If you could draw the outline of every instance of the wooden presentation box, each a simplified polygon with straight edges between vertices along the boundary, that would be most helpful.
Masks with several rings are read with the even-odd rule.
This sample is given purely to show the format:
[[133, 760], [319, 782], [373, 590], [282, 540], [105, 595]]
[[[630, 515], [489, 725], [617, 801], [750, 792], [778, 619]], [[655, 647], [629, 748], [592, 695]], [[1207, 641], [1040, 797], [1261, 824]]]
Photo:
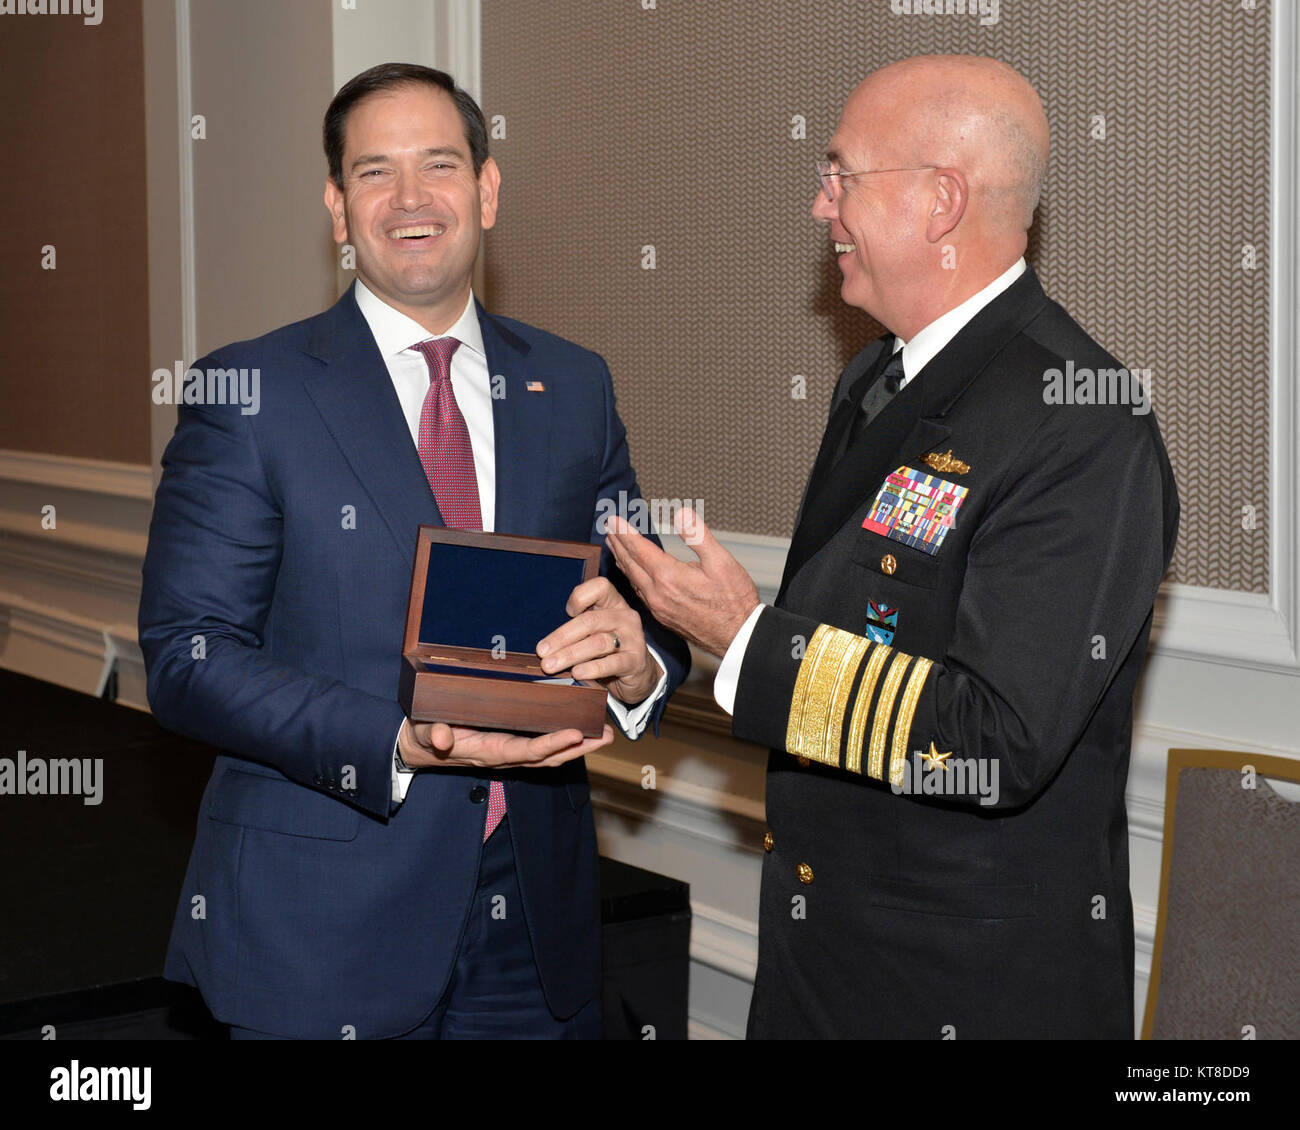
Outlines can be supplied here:
[[439, 721], [487, 730], [544, 733], [573, 728], [592, 738], [603, 733], [607, 699], [605, 688], [593, 682], [553, 681], [541, 668], [536, 643], [569, 619], [565, 606], [574, 587], [599, 573], [600, 545], [423, 525], [419, 529], [404, 638], [399, 700], [409, 717], [417, 721]]

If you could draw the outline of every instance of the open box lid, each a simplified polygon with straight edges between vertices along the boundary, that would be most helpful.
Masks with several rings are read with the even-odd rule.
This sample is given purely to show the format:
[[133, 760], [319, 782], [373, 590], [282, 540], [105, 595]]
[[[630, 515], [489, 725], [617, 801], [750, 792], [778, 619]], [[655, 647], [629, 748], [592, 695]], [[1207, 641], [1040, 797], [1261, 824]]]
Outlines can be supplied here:
[[565, 606], [574, 587], [598, 574], [601, 545], [424, 525], [419, 528], [403, 647], [404, 653], [430, 648], [485, 651], [503, 648], [508, 656], [536, 661], [536, 644], [569, 619]]

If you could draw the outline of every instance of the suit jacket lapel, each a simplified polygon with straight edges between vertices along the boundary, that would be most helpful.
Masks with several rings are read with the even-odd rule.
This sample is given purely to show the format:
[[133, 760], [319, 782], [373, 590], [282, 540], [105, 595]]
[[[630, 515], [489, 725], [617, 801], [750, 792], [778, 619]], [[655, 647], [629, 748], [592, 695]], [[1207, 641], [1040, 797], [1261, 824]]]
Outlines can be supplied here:
[[[942, 417], [1003, 347], [1038, 313], [1047, 300], [1032, 268], [1027, 268], [1020, 278], [973, 317], [878, 416], [839, 461], [823, 468], [823, 460], [829, 461], [856, 405], [849, 400], [850, 381], [848, 370], [839, 385], [844, 397], [833, 413], [805, 498], [787, 559], [778, 602], [799, 569], [841, 528], [846, 520], [876, 493], [888, 473], [938, 447], [952, 433]], [[851, 365], [870, 351], [865, 349]]]
[[305, 389], [404, 556], [412, 555], [419, 524], [443, 524], [390, 377], [368, 325], [350, 289], [315, 324], [306, 352], [324, 362], [327, 368], [306, 380]]
[[[529, 362], [530, 346], [504, 323], [477, 305], [488, 369], [493, 386], [493, 420], [496, 486], [494, 529], [499, 532], [540, 536], [544, 531], [549, 467], [553, 392]], [[529, 381], [536, 381], [542, 388], [529, 391]]]

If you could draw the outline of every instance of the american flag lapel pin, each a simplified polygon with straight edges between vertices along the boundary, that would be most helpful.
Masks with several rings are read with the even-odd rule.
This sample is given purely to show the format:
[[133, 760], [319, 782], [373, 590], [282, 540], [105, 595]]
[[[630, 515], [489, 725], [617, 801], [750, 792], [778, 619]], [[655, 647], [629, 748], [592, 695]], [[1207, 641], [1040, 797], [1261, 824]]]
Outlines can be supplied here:
[[536, 392], [540, 393], [545, 391], [545, 386], [543, 382], [530, 380], [531, 381], [526, 382], [526, 390], [530, 392]]

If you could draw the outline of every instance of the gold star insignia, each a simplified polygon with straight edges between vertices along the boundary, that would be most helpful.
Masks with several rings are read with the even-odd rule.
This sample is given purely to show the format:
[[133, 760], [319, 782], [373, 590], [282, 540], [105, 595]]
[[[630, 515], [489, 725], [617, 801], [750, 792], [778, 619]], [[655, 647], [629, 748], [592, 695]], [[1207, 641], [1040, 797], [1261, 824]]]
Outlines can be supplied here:
[[946, 771], [950, 768], [946, 763], [947, 759], [952, 755], [952, 751], [940, 753], [937, 749], [934, 742], [931, 741], [928, 751], [921, 755], [924, 760], [926, 760], [930, 768], [941, 767]]

